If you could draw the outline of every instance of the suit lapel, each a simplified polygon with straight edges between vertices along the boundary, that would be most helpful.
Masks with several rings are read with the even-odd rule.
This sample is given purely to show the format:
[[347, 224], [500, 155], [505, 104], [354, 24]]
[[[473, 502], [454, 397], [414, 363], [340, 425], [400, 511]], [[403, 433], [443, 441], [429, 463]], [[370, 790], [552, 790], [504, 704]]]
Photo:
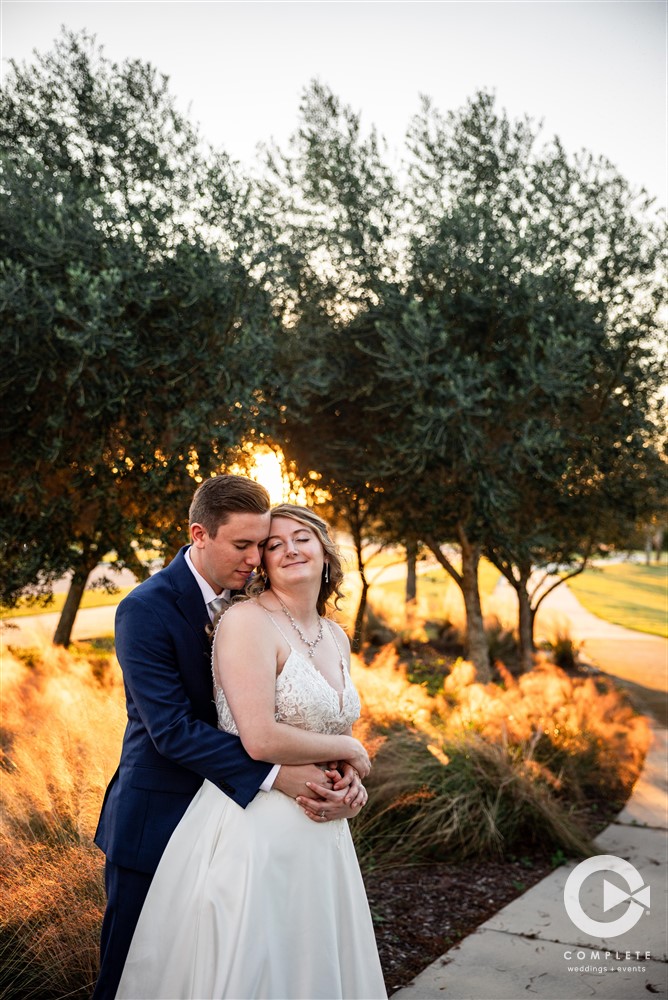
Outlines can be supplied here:
[[204, 649], [208, 651], [210, 647], [210, 641], [206, 629], [210, 622], [209, 615], [200, 590], [194, 577], [185, 560], [185, 552], [189, 546], [184, 546], [172, 561], [165, 569], [177, 594], [176, 603], [179, 610], [186, 620]]

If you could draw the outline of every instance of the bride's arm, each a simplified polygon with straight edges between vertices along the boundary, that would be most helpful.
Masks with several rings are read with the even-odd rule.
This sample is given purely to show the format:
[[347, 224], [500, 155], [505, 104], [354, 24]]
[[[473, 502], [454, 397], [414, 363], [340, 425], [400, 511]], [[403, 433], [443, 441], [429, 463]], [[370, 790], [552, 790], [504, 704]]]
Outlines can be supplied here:
[[367, 753], [361, 743], [350, 735], [328, 735], [311, 732], [275, 721], [275, 704], [277, 640], [273, 627], [262, 610], [250, 603], [233, 606], [225, 615], [216, 633], [213, 662], [217, 682], [224, 692], [245, 749], [252, 759], [294, 765], [338, 759], [349, 762], [365, 777], [370, 767]]

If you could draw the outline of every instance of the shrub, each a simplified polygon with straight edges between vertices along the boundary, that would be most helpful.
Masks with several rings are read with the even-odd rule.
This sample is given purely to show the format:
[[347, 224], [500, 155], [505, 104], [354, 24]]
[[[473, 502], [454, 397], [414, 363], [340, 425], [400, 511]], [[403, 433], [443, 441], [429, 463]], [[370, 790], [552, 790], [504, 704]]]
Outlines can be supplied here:
[[[472, 664], [458, 660], [433, 696], [424, 684], [412, 684], [393, 642], [382, 648], [369, 666], [354, 657], [353, 671], [364, 709], [354, 731], [368, 746], [376, 761], [368, 783], [371, 801], [352, 825], [363, 865], [421, 858], [485, 858], [537, 851], [557, 858], [589, 852], [585, 826], [589, 799], [608, 800], [626, 794], [639, 770], [649, 737], [649, 728], [609, 683], [570, 676], [545, 660], [518, 678], [508, 677], [506, 687], [477, 684]], [[101, 670], [98, 658], [45, 646], [21, 657], [6, 653], [3, 665], [4, 718], [0, 736], [1, 799], [0, 844], [0, 996], [17, 1000], [87, 996], [95, 975], [100, 921], [104, 904], [102, 855], [91, 843], [104, 790], [116, 764], [125, 720], [121, 675], [114, 658]]]
[[388, 860], [449, 860], [501, 856], [529, 850], [552, 853], [559, 848], [570, 855], [583, 856], [592, 853], [590, 839], [570, 809], [564, 808], [553, 793], [557, 783], [550, 771], [516, 748], [487, 741], [477, 733], [461, 734], [459, 738], [446, 741], [440, 748], [430, 747], [424, 738], [404, 730], [391, 733], [377, 754], [367, 784], [371, 801], [354, 825], [355, 838], [363, 858]]
[[552, 662], [563, 669], [571, 671], [575, 669], [579, 663], [580, 645], [576, 644], [569, 632], [567, 628], [562, 626], [555, 629], [554, 636], [543, 643], [543, 647], [550, 655]]
[[630, 792], [649, 743], [650, 731], [646, 718], [635, 714], [625, 697], [607, 681], [574, 677], [543, 659], [531, 671], [515, 678], [508, 673], [505, 686], [476, 684], [474, 667], [459, 660], [445, 679], [442, 692], [430, 697], [424, 685], [410, 684], [410, 674], [393, 647], [385, 647], [368, 668], [356, 663], [355, 676], [365, 709], [358, 732], [376, 748], [374, 767], [368, 779], [370, 802], [355, 823], [355, 834], [361, 853], [378, 864], [382, 859], [487, 856], [490, 851], [507, 856], [527, 849], [579, 857], [591, 849], [592, 815], [597, 809], [608, 820]]

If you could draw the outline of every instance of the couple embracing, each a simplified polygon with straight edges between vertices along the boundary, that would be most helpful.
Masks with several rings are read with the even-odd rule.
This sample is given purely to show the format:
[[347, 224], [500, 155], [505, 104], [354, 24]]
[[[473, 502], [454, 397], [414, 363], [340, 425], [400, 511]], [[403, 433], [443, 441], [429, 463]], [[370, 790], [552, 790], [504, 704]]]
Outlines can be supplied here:
[[[191, 540], [167, 567], [140, 585], [118, 606], [115, 645], [124, 676], [128, 717], [120, 764], [107, 790], [95, 841], [106, 854], [107, 907], [102, 929], [100, 974], [93, 998], [269, 1000], [375, 1000], [386, 996], [368, 905], [347, 822], [367, 801], [362, 781], [370, 767], [365, 749], [350, 733], [360, 702], [349, 675], [349, 643], [340, 627], [325, 616], [328, 598], [339, 593], [342, 564], [324, 521], [309, 509], [285, 504], [270, 510], [268, 493], [259, 485], [243, 477], [224, 475], [205, 481], [194, 494], [189, 516]], [[221, 608], [247, 587], [247, 598]]]

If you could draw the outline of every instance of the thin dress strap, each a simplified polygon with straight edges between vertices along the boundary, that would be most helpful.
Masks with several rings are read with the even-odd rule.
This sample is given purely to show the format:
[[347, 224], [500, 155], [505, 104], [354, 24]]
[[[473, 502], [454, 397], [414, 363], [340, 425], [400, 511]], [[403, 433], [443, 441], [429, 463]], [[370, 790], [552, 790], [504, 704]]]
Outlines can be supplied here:
[[347, 671], [347, 660], [343, 650], [340, 645], [335, 632], [329, 619], [325, 618], [328, 627], [341, 658], [341, 665], [344, 675], [344, 681], [345, 679], [345, 675]]
[[289, 637], [283, 630], [271, 613], [258, 602], [253, 602], [262, 609], [267, 616], [279, 632], [283, 637], [292, 651], [298, 652], [291, 642]]

